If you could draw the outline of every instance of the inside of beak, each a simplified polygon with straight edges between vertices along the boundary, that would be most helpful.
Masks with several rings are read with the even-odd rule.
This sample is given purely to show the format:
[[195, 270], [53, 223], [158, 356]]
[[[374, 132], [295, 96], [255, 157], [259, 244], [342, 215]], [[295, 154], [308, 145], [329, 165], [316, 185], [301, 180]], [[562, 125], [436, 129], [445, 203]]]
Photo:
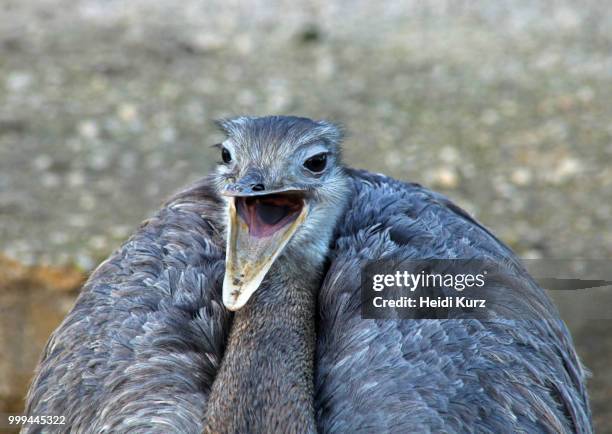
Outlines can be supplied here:
[[235, 311], [243, 307], [260, 285], [272, 265], [305, 218], [307, 210], [303, 196], [295, 193], [278, 193], [267, 195], [244, 197], [233, 197], [229, 199], [228, 232], [226, 255], [226, 268], [223, 286], [223, 303], [230, 310]]

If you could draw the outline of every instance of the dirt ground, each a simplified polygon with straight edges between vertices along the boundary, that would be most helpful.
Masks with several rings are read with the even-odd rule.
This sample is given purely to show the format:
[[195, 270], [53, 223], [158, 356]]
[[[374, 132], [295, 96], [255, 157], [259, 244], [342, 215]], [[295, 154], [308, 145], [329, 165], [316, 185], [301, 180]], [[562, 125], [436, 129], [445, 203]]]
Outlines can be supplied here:
[[[180, 3], [163, 0], [4, 0], [0, 5], [0, 345], [4, 349], [0, 367], [0, 413], [19, 413], [25, 387], [46, 337], [69, 308], [83, 277], [126, 238], [171, 192], [208, 172], [219, 157], [210, 146], [220, 139], [210, 120], [234, 114], [296, 114], [342, 122], [349, 132], [344, 153], [349, 164], [418, 182], [449, 195], [525, 258], [612, 258], [612, 32], [612, 8], [596, 0], [489, 1], [308, 1], [298, 10], [294, 1], [186, 0]], [[602, 303], [584, 296], [579, 305], [567, 299], [559, 301], [584, 363], [593, 373], [589, 386], [597, 432], [612, 432], [612, 321], [583, 316], [584, 305]], [[57, 270], [74, 279], [58, 284]]]

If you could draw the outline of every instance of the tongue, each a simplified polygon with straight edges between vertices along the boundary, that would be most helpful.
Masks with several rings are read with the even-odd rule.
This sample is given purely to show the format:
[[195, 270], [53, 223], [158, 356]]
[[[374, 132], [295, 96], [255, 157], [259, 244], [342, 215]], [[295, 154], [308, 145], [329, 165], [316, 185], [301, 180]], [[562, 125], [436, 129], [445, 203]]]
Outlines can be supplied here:
[[239, 198], [236, 202], [236, 211], [248, 226], [251, 236], [258, 237], [266, 237], [271, 235], [294, 220], [297, 216], [302, 207], [301, 199], [291, 197], [275, 196], [270, 196], [263, 198]]
[[255, 209], [258, 217], [261, 222], [267, 225], [274, 225], [281, 221], [289, 212], [289, 208], [265, 203], [259, 203], [255, 205]]

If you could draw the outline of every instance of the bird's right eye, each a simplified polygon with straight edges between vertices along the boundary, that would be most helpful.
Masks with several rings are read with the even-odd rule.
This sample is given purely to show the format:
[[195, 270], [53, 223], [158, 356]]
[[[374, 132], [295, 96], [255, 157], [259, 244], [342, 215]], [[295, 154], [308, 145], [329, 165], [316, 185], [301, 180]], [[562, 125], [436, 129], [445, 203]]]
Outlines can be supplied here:
[[226, 164], [230, 163], [232, 160], [231, 154], [229, 150], [227, 148], [223, 147], [221, 153], [223, 162]]

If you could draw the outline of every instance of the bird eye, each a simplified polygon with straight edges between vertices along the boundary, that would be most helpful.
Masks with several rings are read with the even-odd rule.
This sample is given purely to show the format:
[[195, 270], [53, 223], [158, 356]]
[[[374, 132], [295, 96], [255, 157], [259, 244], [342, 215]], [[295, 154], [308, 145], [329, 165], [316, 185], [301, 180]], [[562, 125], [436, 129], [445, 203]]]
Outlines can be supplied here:
[[222, 159], [225, 164], [227, 164], [231, 162], [232, 160], [231, 154], [227, 148], [223, 147], [222, 150]]
[[307, 159], [304, 163], [304, 167], [309, 170], [316, 173], [321, 172], [325, 169], [327, 161], [327, 153], [321, 153]]

